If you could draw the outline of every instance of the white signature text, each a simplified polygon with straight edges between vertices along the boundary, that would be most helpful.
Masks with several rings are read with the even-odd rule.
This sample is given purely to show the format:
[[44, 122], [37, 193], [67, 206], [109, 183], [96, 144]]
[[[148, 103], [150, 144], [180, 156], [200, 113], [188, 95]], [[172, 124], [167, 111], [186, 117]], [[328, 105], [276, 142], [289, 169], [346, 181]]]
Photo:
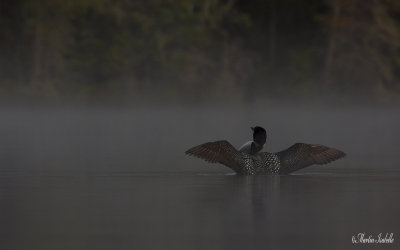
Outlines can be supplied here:
[[376, 238], [374, 236], [370, 234], [368, 235], [365, 233], [359, 233], [356, 235], [352, 236], [352, 242], [353, 244], [364, 243], [393, 243], [394, 241], [394, 233], [379, 233]]

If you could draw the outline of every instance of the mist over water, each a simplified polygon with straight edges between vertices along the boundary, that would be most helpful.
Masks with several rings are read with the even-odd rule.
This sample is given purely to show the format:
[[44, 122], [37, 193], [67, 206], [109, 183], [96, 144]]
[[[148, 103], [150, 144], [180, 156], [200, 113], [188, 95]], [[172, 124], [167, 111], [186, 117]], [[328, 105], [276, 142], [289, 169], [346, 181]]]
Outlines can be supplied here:
[[265, 127], [268, 134], [267, 142], [264, 151], [275, 152], [285, 149], [296, 142], [315, 143], [337, 148], [347, 153], [347, 158], [319, 168], [337, 169], [341, 168], [396, 169], [400, 157], [397, 153], [400, 149], [399, 130], [400, 124], [399, 109], [347, 107], [338, 108], [333, 107], [283, 106], [275, 106], [239, 107], [147, 107], [106, 107], [22, 108], [1, 108], [1, 121], [0, 126], [2, 171], [13, 173], [18, 172], [80, 172], [85, 173], [153, 171], [169, 172], [194, 171], [206, 172], [210, 171], [227, 172], [231, 171], [220, 165], [214, 165], [184, 155], [184, 151], [191, 147], [205, 142], [226, 139], [238, 148], [245, 142], [251, 140], [252, 134], [250, 127], [257, 125]]
[[[202, 107], [156, 106], [152, 107], [116, 106], [15, 107], [5, 106], [0, 108], [0, 249], [275, 249], [293, 249], [300, 245], [312, 249], [347, 249], [370, 246], [351, 244], [351, 236], [364, 232], [377, 237], [378, 233], [394, 232], [394, 244], [373, 245], [387, 249], [398, 249], [399, 225], [397, 219], [400, 203], [397, 195], [400, 190], [400, 131], [399, 107], [345, 107], [298, 105], [260, 105], [239, 107]], [[265, 151], [276, 152], [287, 148], [297, 142], [316, 143], [337, 148], [347, 153], [347, 157], [323, 166], [313, 166], [288, 176], [230, 176], [231, 170], [221, 165], [209, 163], [183, 154], [188, 148], [205, 142], [226, 139], [238, 148], [252, 137], [250, 127], [256, 125], [266, 128], [268, 135]]]

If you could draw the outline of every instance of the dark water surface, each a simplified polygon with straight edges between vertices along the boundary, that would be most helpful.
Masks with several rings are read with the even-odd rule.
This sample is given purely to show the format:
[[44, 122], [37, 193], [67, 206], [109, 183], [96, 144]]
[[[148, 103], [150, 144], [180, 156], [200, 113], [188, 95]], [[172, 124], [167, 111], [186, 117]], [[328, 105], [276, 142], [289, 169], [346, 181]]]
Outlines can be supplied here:
[[[168, 109], [72, 108], [7, 108], [0, 109], [0, 249], [354, 249], [400, 249], [400, 171], [399, 112], [395, 109], [333, 109], [287, 108], [263, 110]], [[187, 157], [183, 153], [188, 147], [210, 140], [227, 139], [237, 146], [249, 139], [251, 125], [264, 125], [269, 133], [267, 151], [278, 151], [296, 142], [320, 143], [342, 149], [348, 154], [346, 158], [326, 166], [315, 166], [289, 176], [238, 176], [229, 174], [229, 169]], [[352, 244], [351, 236], [364, 232], [377, 238], [379, 233], [394, 233], [394, 244]]]

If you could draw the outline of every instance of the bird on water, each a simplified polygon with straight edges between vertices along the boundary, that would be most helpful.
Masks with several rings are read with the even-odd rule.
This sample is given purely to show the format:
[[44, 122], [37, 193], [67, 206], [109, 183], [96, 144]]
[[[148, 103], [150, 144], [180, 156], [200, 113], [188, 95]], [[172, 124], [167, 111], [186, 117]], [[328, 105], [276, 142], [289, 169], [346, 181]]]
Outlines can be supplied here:
[[314, 164], [326, 164], [346, 156], [346, 154], [338, 149], [316, 144], [296, 143], [287, 149], [276, 153], [264, 152], [260, 152], [262, 149], [267, 137], [266, 130], [261, 127], [257, 126], [253, 128], [253, 140], [246, 143], [238, 150], [225, 140], [205, 143], [191, 148], [184, 153], [206, 160], [212, 163], [220, 163], [230, 168], [239, 174], [248, 175], [277, 174], [288, 174]]

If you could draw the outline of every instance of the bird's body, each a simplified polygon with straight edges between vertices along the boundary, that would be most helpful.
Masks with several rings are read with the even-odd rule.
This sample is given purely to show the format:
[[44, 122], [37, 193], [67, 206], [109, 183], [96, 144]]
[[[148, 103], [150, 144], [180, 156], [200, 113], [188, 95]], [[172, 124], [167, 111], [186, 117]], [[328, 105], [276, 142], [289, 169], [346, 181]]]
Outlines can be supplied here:
[[251, 145], [252, 142], [247, 143], [240, 148], [243, 150], [237, 150], [228, 142], [223, 140], [221, 141], [211, 142], [205, 143], [187, 150], [186, 154], [192, 155], [203, 159], [212, 163], [220, 163], [230, 168], [239, 174], [251, 175], [266, 174], [287, 174], [314, 164], [325, 164], [343, 157], [346, 154], [339, 150], [316, 144], [297, 143], [285, 150], [275, 153], [263, 152], [259, 152], [260, 149], [255, 150]]
[[237, 172], [237, 173], [242, 174], [248, 175], [269, 174], [278, 174], [280, 169], [280, 162], [279, 158], [276, 154], [265, 152], [261, 153], [260, 153], [253, 155], [245, 154], [241, 155], [244, 160], [244, 162], [243, 167], [239, 168]]

